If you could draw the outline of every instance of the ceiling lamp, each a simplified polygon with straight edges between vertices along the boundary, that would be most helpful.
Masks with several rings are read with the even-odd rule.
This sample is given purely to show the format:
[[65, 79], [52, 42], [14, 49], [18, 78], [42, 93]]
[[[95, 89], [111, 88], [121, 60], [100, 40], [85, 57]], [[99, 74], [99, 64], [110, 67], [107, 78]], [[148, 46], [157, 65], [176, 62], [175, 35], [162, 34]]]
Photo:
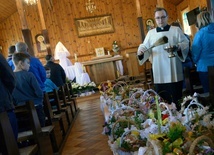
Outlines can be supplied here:
[[37, 0], [24, 0], [27, 5], [33, 5], [37, 4]]
[[96, 8], [95, 4], [93, 4], [95, 3], [90, 1], [92, 0], [88, 0], [88, 2], [86, 2], [86, 9], [89, 13], [93, 13]]

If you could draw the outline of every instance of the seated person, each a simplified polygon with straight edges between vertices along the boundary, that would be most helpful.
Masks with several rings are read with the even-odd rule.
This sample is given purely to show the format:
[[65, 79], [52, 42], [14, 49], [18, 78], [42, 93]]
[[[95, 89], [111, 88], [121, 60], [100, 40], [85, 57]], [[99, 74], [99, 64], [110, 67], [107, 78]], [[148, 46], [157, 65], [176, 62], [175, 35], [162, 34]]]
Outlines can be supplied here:
[[39, 84], [38, 83], [36, 78], [33, 73], [29, 72], [28, 71], [30, 67], [30, 57], [28, 54], [20, 52], [21, 53], [14, 53], [12, 59], [15, 66], [14, 72], [16, 81], [16, 86], [12, 94], [15, 106], [16, 105], [24, 105], [26, 101], [30, 101], [29, 100], [33, 101], [37, 112], [40, 123], [42, 127], [45, 126], [45, 116], [43, 108], [43, 92]]
[[51, 71], [50, 79], [51, 79], [53, 83], [56, 83], [54, 84], [58, 87], [63, 86], [66, 82], [66, 75], [64, 69], [58, 64], [54, 62], [54, 57], [51, 55], [46, 55], [45, 58], [47, 62], [45, 66], [49, 67]]
[[46, 74], [45, 88], [45, 92], [48, 92], [46, 93], [51, 92], [55, 89], [59, 90], [58, 89], [58, 87], [54, 84], [50, 78], [51, 73], [51, 69], [49, 67], [45, 66]]

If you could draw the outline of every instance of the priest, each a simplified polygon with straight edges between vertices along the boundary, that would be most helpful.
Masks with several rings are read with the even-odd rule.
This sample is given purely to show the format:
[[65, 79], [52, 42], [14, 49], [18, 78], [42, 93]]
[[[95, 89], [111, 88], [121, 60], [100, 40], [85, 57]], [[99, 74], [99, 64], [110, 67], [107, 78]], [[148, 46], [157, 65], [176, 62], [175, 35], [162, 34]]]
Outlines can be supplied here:
[[[189, 49], [189, 42], [182, 31], [177, 27], [172, 26], [168, 25], [168, 14], [165, 8], [156, 8], [155, 13], [155, 20], [158, 28], [151, 29], [146, 36], [144, 42], [139, 46], [137, 54], [138, 56], [140, 66], [149, 59], [152, 64], [155, 91], [165, 100], [170, 103], [172, 102], [176, 104], [178, 109], [180, 109], [180, 105], [178, 104], [178, 100], [182, 98], [182, 85], [183, 77], [182, 62], [186, 59]], [[167, 42], [163, 42], [159, 43], [160, 38], [167, 38]], [[173, 53], [167, 53], [170, 49]]]

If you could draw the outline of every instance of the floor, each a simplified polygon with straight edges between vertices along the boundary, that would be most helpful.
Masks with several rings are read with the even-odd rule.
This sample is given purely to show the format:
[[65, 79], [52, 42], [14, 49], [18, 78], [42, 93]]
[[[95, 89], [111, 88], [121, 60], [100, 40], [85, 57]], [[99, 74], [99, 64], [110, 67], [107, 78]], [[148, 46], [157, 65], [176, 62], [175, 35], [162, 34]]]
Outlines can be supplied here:
[[78, 106], [80, 109], [80, 111], [77, 117], [65, 144], [62, 153], [62, 155], [112, 155], [112, 153], [110, 149], [109, 148], [107, 141], [108, 141], [108, 137], [107, 136], [102, 134], [102, 126], [104, 123], [104, 118], [102, 113], [100, 109], [99, 94], [94, 94], [94, 95], [87, 97], [83, 97], [79, 99], [77, 99]]

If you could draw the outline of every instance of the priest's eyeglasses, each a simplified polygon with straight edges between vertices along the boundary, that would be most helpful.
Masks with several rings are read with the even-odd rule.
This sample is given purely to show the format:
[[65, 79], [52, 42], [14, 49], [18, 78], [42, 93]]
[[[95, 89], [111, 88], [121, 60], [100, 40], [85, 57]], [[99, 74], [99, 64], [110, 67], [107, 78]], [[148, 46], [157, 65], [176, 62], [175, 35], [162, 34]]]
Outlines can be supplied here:
[[161, 20], [166, 18], [168, 16], [163, 16], [159, 17], [155, 17], [156, 20], [160, 20], [161, 18]]

